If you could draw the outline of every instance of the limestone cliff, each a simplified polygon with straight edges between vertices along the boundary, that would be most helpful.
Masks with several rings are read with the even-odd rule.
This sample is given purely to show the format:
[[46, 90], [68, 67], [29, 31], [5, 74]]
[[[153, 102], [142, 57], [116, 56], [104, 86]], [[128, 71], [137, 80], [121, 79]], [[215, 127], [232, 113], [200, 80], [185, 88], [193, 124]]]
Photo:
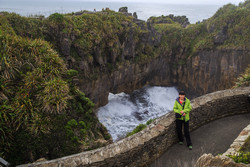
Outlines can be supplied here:
[[147, 84], [151, 85], [168, 86], [178, 86], [178, 88], [186, 90], [189, 94], [189, 95], [196, 96], [215, 91], [230, 88], [234, 85], [235, 80], [249, 64], [250, 60], [250, 52], [245, 50], [212, 50], [210, 51], [203, 51], [188, 59], [186, 64], [174, 67], [172, 57], [160, 56], [148, 62], [140, 64], [135, 63], [124, 66], [110, 74], [104, 74], [100, 76], [96, 80], [88, 81], [81, 79], [78, 84], [81, 90], [84, 90], [86, 94], [98, 104], [103, 105], [107, 103], [108, 92], [116, 93], [121, 92], [126, 92], [128, 93]]
[[[214, 17], [203, 23], [189, 26], [182, 28], [171, 19], [174, 16], [156, 18], [152, 17], [147, 22], [147, 28], [141, 21], [138, 27], [147, 31], [143, 35], [139, 35], [140, 39], [139, 41], [125, 47], [128, 55], [134, 55], [126, 60], [130, 62], [122, 64], [108, 73], [101, 73], [96, 80], [92, 80], [80, 79], [78, 83], [79, 87], [92, 99], [99, 105], [103, 105], [107, 103], [108, 93], [129, 92], [148, 84], [152, 85], [171, 86], [178, 86], [178, 88], [186, 90], [192, 97], [219, 90], [230, 88], [234, 85], [235, 80], [247, 67], [250, 62], [250, 50], [247, 46], [249, 40], [243, 45], [237, 36], [241, 33], [235, 31], [235, 27], [241, 25], [243, 21], [249, 20], [250, 17], [238, 19], [234, 14], [238, 9], [236, 6], [231, 14], [227, 10], [233, 6], [226, 5], [217, 12]], [[146, 46], [150, 46], [154, 51], [154, 56], [150, 55], [149, 51], [145, 47], [143, 53], [149, 56], [144, 60], [138, 54], [138, 50], [132, 46], [138, 45], [138, 43]], [[217, 15], [223, 11], [227, 11], [229, 16]], [[219, 20], [224, 19], [224, 26], [219, 26]], [[128, 44], [133, 38], [131, 34], [131, 40], [127, 40]], [[136, 61], [139, 56], [140, 62]], [[250, 32], [243, 32], [248, 35]], [[242, 41], [246, 40], [243, 36]], [[246, 13], [250, 13], [247, 9]]]
[[[238, 6], [228, 4], [222, 8], [211, 18], [199, 24], [189, 25], [186, 17], [165, 16], [157, 18], [152, 17], [146, 22], [137, 19], [126, 12], [115, 12], [108, 9], [98, 12], [82, 12], [67, 14], [53, 14], [47, 18], [32, 18], [22, 17], [13, 13], [0, 13], [0, 53], [1, 60], [0, 71], [1, 75], [0, 82], [1, 113], [5, 113], [4, 132], [8, 132], [8, 137], [0, 141], [0, 145], [9, 145], [6, 141], [15, 141], [17, 145], [9, 144], [14, 148], [9, 149], [10, 157], [29, 162], [41, 157], [52, 158], [74, 153], [79, 150], [92, 149], [100, 146], [108, 141], [110, 137], [105, 129], [98, 121], [92, 109], [94, 105], [87, 97], [94, 101], [97, 107], [107, 104], [108, 98], [108, 93], [130, 92], [145, 85], [177, 86], [194, 96], [232, 87], [234, 80], [250, 63], [250, 52], [249, 29], [250, 17], [249, 0]], [[16, 157], [16, 150], [25, 150], [24, 158]], [[24, 141], [34, 148], [23, 148]], [[60, 89], [62, 96], [57, 96], [58, 91], [51, 88]], [[61, 107], [68, 112], [59, 112]], [[42, 107], [47, 112], [39, 112]], [[42, 132], [37, 136], [32, 133]], [[47, 114], [55, 110], [56, 116], [52, 113]], [[43, 152], [36, 152], [42, 148]], [[14, 129], [20, 130], [17, 134]], [[54, 123], [50, 126], [47, 122]], [[16, 78], [12, 79], [12, 73]], [[20, 118], [18, 114], [25, 116]], [[50, 136], [46, 133], [50, 130]], [[0, 155], [6, 151], [0, 151]], [[21, 121], [17, 123], [16, 118]], [[77, 90], [76, 85], [81, 89]], [[6, 76], [10, 78], [6, 80]], [[15, 127], [23, 127], [19, 129]]]
[[16, 34], [31, 38], [41, 38], [50, 42], [60, 55], [67, 63], [68, 69], [73, 68], [79, 72], [78, 77], [74, 79], [74, 83], [92, 100], [99, 106], [107, 104], [108, 93], [130, 92], [145, 85], [177, 86], [181, 89], [187, 90], [190, 95], [195, 96], [215, 91], [232, 87], [236, 78], [243, 72], [250, 62], [249, 21], [249, 0], [244, 3], [236, 6], [229, 4], [218, 10], [216, 14], [211, 18], [201, 23], [190, 25], [186, 17], [172, 16], [151, 17], [147, 22], [139, 20], [127, 14], [127, 10], [119, 12], [115, 12], [108, 9], [101, 12], [92, 13], [80, 12], [76, 14], [54, 14], [47, 18], [36, 19], [28, 18], [24, 18], [16, 15], [4, 13], [3, 15], [8, 19]]
[[207, 93], [213, 92], [217, 90], [222, 90], [227, 88], [231, 88], [233, 86], [236, 79], [243, 71], [247, 67], [250, 62], [250, 54], [249, 50], [240, 50], [229, 49], [225, 50], [215, 50], [203, 51], [199, 52], [195, 55], [193, 57], [189, 58], [186, 64], [182, 66], [179, 66], [175, 72], [176, 84], [181, 88], [189, 90], [190, 92], [194, 92], [197, 95], [201, 95]]

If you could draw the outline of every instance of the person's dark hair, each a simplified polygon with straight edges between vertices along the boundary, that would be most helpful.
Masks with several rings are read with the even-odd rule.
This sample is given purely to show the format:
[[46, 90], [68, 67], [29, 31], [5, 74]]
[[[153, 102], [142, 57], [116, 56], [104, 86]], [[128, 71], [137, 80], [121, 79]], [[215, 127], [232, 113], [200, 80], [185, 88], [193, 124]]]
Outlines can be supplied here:
[[179, 94], [180, 95], [185, 95], [185, 92], [184, 91], [180, 91]]

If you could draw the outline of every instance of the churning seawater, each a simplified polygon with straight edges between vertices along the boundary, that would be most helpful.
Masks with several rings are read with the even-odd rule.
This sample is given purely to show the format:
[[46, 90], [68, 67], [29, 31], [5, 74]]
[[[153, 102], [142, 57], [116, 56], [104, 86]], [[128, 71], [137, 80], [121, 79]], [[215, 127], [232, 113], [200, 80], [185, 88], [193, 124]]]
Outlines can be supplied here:
[[177, 89], [173, 87], [169, 87], [147, 86], [143, 88], [136, 90], [131, 94], [127, 94], [123, 93], [115, 94], [110, 93], [108, 99], [109, 101], [107, 105], [98, 109], [97, 115], [99, 120], [107, 129], [111, 135], [114, 141], [116, 141], [126, 136], [127, 133], [132, 131], [138, 125], [146, 122], [151, 119], [157, 118], [167, 113], [173, 109], [174, 102], [178, 95]]
[[37, 15], [41, 15], [48, 16], [56, 12], [61, 13], [68, 13], [75, 12], [83, 10], [93, 11], [95, 9], [101, 12], [102, 8], [109, 8], [112, 10], [118, 11], [119, 8], [123, 6], [127, 6], [130, 13], [137, 12], [138, 18], [146, 21], [149, 17], [153, 16], [157, 16], [173, 14], [179, 16], [184, 15], [188, 17], [191, 23], [194, 23], [198, 21], [201, 21], [210, 17], [222, 6], [220, 5], [216, 5], [194, 4], [170, 4], [162, 2], [163, 3], [153, 3], [133, 2], [115, 1], [117, 2], [106, 0], [108, 1], [72, 0], [0, 0], [0, 11], [14, 12], [24, 16]]

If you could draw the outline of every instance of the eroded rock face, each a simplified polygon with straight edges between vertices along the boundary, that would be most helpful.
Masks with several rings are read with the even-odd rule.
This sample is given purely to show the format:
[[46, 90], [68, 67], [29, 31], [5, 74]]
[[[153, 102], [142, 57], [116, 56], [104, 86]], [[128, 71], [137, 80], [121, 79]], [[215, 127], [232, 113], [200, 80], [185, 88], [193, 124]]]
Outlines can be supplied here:
[[174, 76], [176, 84], [181, 88], [187, 89], [187, 91], [191, 91], [198, 95], [202, 95], [203, 94], [225, 89], [230, 88], [234, 85], [235, 80], [244, 70], [248, 65], [250, 61], [250, 52], [246, 50], [211, 50], [209, 51], [203, 51], [198, 53], [192, 57], [188, 60], [186, 65], [179, 66], [176, 72], [174, 72]]
[[133, 63], [123, 66], [111, 73], [105, 73], [99, 76], [97, 80], [80, 80], [79, 86], [98, 106], [107, 104], [109, 92], [115, 93], [124, 92], [129, 93], [136, 89], [140, 88], [146, 85], [167, 86], [178, 86], [179, 89], [183, 89], [190, 95], [197, 96], [219, 90], [223, 90], [232, 87], [236, 78], [244, 71], [250, 61], [250, 52], [241, 50], [213, 50], [209, 51], [205, 51], [201, 52], [187, 60], [186, 64], [174, 67], [172, 62], [176, 61], [176, 57], [169, 55], [163, 55], [141, 64]]
[[137, 13], [135, 12], [134, 11], [133, 16], [135, 19], [138, 19]]
[[[171, 38], [171, 31], [169, 37], [167, 32], [165, 34], [155, 29], [154, 24], [168, 24], [174, 22], [180, 23], [184, 27], [189, 24], [188, 19], [184, 16], [175, 16], [171, 15], [150, 19], [146, 22], [135, 18], [130, 21], [124, 20], [120, 21], [123, 31], [117, 31], [115, 38], [107, 37], [107, 41], [101, 43], [95, 38], [95, 42], [86, 49], [85, 45], [77, 42], [78, 37], [76, 32], [69, 30], [68, 33], [63, 33], [63, 25], [58, 25], [54, 27], [50, 27], [51, 31], [48, 32], [48, 38], [54, 42], [59, 51], [61, 56], [65, 58], [68, 63], [68, 67], [78, 70], [80, 75], [76, 83], [83, 92], [95, 103], [97, 107], [107, 104], [109, 92], [116, 93], [125, 92], [129, 93], [148, 84], [162, 86], [175, 86], [186, 91], [189, 95], [197, 96], [219, 90], [227, 89], [232, 87], [236, 78], [243, 72], [250, 62], [250, 51], [246, 49], [204, 49], [194, 52], [190, 57], [191, 46], [186, 46], [173, 37], [176, 44], [169, 49], [163, 45], [171, 45], [164, 42], [163, 38]], [[228, 27], [224, 25], [214, 38], [212, 42], [216, 46], [224, 43], [228, 36]], [[122, 13], [126, 15], [128, 9], [125, 7], [118, 10]], [[207, 28], [208, 33], [213, 33], [214, 28], [211, 26]], [[199, 31], [194, 31], [194, 36], [199, 36]]]
[[119, 7], [119, 12], [123, 12], [128, 13], [128, 7], [121, 7], [120, 9]]
[[248, 165], [240, 163], [235, 163], [231, 158], [224, 156], [217, 156], [215, 157], [211, 154], [203, 154], [198, 160], [196, 164], [196, 167], [245, 167], [250, 166], [250, 165]]
[[110, 74], [105, 72], [103, 75], [99, 76], [97, 80], [93, 80], [91, 81], [82, 79], [78, 85], [86, 94], [88, 96], [98, 105], [103, 105], [107, 104], [108, 100], [108, 96], [109, 92], [115, 93], [124, 92], [129, 93], [136, 89], [140, 88], [146, 85], [172, 85], [171, 80], [171, 68], [169, 63], [171, 58], [165, 58], [163, 62], [163, 57], [159, 57], [151, 61], [140, 64], [135, 63], [124, 66], [115, 71]]

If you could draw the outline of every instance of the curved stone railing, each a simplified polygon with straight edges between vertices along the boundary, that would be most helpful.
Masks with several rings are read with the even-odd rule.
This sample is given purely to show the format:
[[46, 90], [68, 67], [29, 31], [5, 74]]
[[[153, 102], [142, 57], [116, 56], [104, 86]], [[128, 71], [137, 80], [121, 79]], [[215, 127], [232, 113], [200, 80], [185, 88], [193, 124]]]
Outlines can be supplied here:
[[231, 155], [239, 155], [239, 152], [241, 148], [245, 143], [247, 139], [250, 135], [250, 123], [248, 126], [243, 129], [239, 135], [230, 146], [230, 148], [224, 153], [223, 154], [224, 156]]
[[[109, 145], [95, 150], [80, 153], [52, 160], [30, 164], [20, 165], [20, 167], [33, 166], [43, 167], [71, 166], [69, 167], [79, 166], [83, 167], [98, 166], [122, 166], [120, 167], [129, 166], [147, 166], [153, 161], [161, 155], [172, 145], [177, 141], [177, 135], [175, 129], [175, 117], [173, 112], [171, 112], [159, 118], [142, 131], [134, 135]], [[250, 91], [250, 87], [246, 87], [244, 88], [232, 89], [211, 93], [197, 98], [191, 101], [192, 106], [193, 108], [190, 115], [190, 129], [191, 131], [213, 120], [227, 116], [246, 113], [250, 113], [250, 103], [248, 99]]]
[[225, 166], [242, 167], [250, 167], [250, 164], [237, 163], [233, 161], [234, 160], [230, 158], [226, 155], [238, 155], [241, 147], [242, 146], [244, 145], [247, 139], [250, 135], [250, 123], [248, 126], [243, 129], [239, 135], [230, 146], [230, 147], [226, 152], [221, 155], [214, 156], [211, 154], [204, 154], [197, 160], [196, 165], [197, 167], [212, 166]]

